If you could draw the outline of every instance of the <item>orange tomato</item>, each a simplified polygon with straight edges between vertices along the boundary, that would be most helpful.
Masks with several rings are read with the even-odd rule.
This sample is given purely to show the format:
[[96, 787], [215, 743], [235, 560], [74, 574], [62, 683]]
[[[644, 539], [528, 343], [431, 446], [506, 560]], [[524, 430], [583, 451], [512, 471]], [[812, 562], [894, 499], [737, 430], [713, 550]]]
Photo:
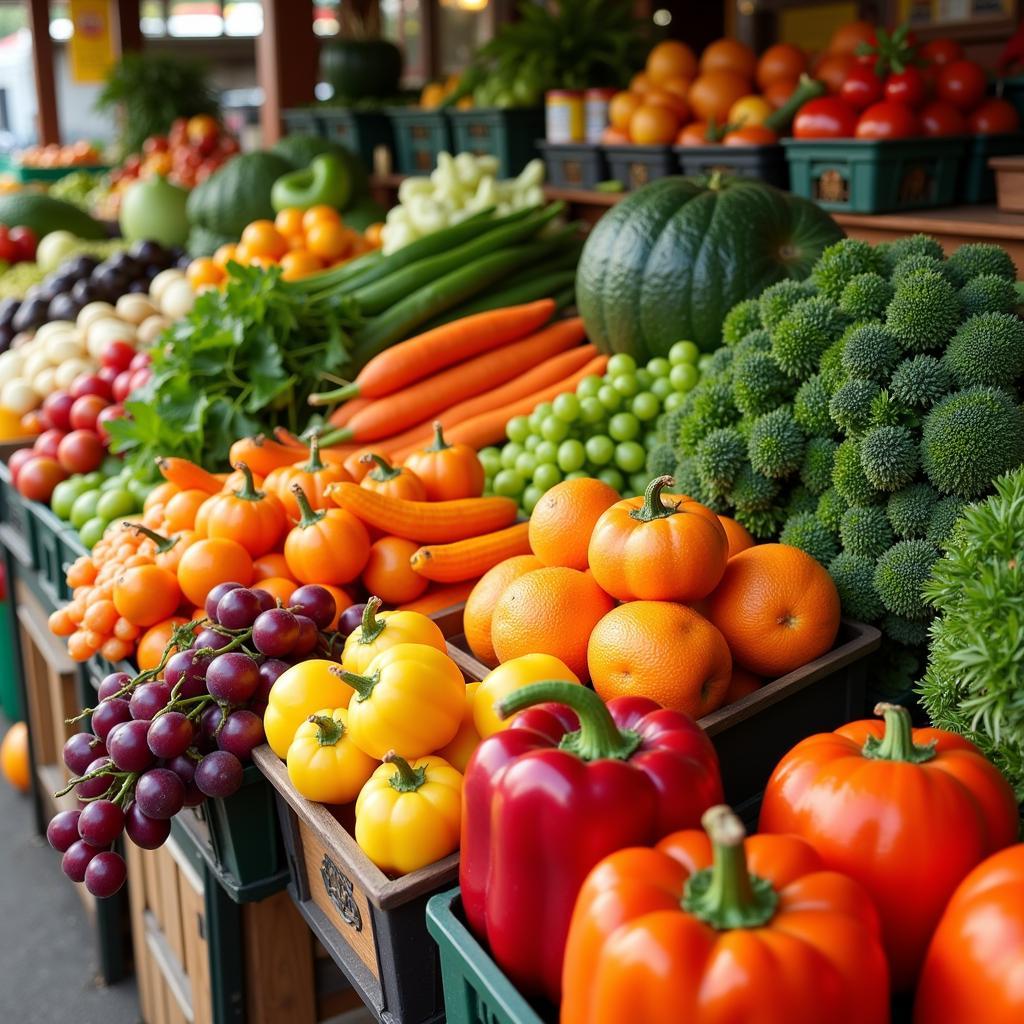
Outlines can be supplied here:
[[168, 500], [179, 492], [180, 488], [176, 485], [168, 481], [164, 481], [153, 488], [147, 496], [143, 506], [143, 511], [148, 511], [155, 505], [165, 505]]
[[752, 125], [741, 127], [727, 133], [722, 140], [726, 146], [738, 146], [772, 144], [778, 141], [778, 134], [763, 125]]
[[724, 123], [727, 119], [730, 109], [735, 102], [748, 94], [750, 88], [748, 79], [728, 69], [714, 69], [703, 72], [693, 83], [688, 94], [688, 100], [695, 117], [702, 120], [709, 120], [714, 118], [717, 123]]
[[873, 46], [876, 40], [875, 27], [870, 21], [852, 21], [842, 25], [836, 29], [829, 43], [827, 52], [831, 54], [847, 55], [854, 56], [862, 42]]
[[30, 768], [28, 732], [25, 722], [16, 722], [10, 726], [0, 743], [0, 771], [9, 783], [22, 793], [28, 793], [30, 786]]
[[774, 109], [779, 109], [788, 101], [798, 84], [798, 80], [794, 78], [777, 78], [762, 89], [762, 95]]
[[251, 254], [248, 247], [241, 243], [240, 243], [235, 246], [235, 261], [243, 265], [249, 265], [251, 258]]
[[310, 253], [327, 260], [336, 260], [347, 254], [351, 248], [352, 238], [351, 234], [340, 222], [319, 221], [311, 226], [306, 233], [306, 247]]
[[676, 145], [685, 146], [703, 146], [717, 144], [718, 140], [708, 137], [710, 126], [706, 121], [693, 121], [683, 127], [675, 138]]
[[399, 605], [416, 599], [426, 591], [429, 582], [411, 568], [410, 559], [419, 546], [416, 542], [393, 536], [383, 536], [371, 545], [368, 559], [362, 574], [363, 584], [369, 592], [378, 596], [388, 605]]
[[298, 585], [293, 579], [282, 577], [271, 577], [260, 580], [252, 585], [252, 589], [259, 589], [269, 593], [272, 597], [281, 602], [282, 606], [287, 606], [288, 602]]
[[170, 532], [193, 529], [196, 521], [196, 516], [200, 506], [211, 497], [207, 492], [197, 489], [180, 491], [168, 500], [164, 507], [164, 517], [165, 529]]
[[629, 91], [622, 91], [615, 94], [612, 98], [609, 105], [609, 116], [611, 127], [618, 131], [624, 132], [628, 131], [629, 123], [631, 116], [642, 103], [642, 95]]
[[212, 260], [219, 267], [226, 268], [228, 262], [233, 260], [237, 261], [237, 245], [232, 243], [228, 243], [219, 246], [213, 255]]
[[191, 262], [186, 271], [186, 277], [191, 285], [197, 289], [206, 285], [218, 285], [224, 280], [225, 274], [223, 267], [208, 257], [200, 257]]
[[335, 615], [331, 623], [327, 626], [327, 631], [333, 631], [337, 629], [339, 620], [342, 613], [354, 603], [350, 594], [344, 589], [336, 585], [320, 583], [319, 585], [331, 593], [335, 600], [336, 606]]
[[734, 39], [723, 38], [713, 42], [706, 47], [701, 56], [700, 69], [702, 74], [715, 71], [725, 71], [733, 73], [749, 81], [753, 80], [757, 63], [756, 55], [748, 46]]
[[136, 663], [141, 671], [149, 670], [159, 665], [166, 647], [172, 638], [174, 627], [186, 624], [189, 620], [180, 616], [171, 618], [151, 626], [139, 639], [135, 654]]
[[829, 93], [834, 94], [838, 93], [850, 70], [857, 63], [851, 53], [830, 53], [825, 55], [819, 60], [814, 69], [813, 76], [826, 85]]
[[253, 580], [253, 566], [251, 557], [244, 547], [235, 541], [225, 538], [211, 538], [201, 540], [189, 547], [183, 555], [178, 567], [178, 582], [182, 592], [194, 606], [204, 605], [207, 594], [219, 582], [236, 582], [247, 587]]
[[115, 580], [113, 590], [113, 603], [118, 614], [136, 625], [146, 627], [154, 625], [172, 615], [181, 601], [181, 592], [174, 573], [154, 565], [140, 565], [125, 570]]
[[680, 122], [684, 122], [689, 116], [689, 107], [687, 101], [677, 93], [657, 87], [649, 90], [644, 96], [645, 105], [663, 106], [674, 112]]
[[772, 83], [779, 80], [794, 80], [807, 70], [807, 57], [799, 47], [789, 43], [778, 43], [765, 50], [758, 61], [756, 71], [756, 81], [763, 91]]
[[341, 217], [338, 211], [333, 207], [321, 204], [309, 208], [302, 214], [302, 227], [304, 232], [308, 233], [313, 226], [320, 223], [326, 223], [341, 224]]
[[278, 212], [274, 221], [274, 225], [278, 232], [287, 238], [303, 235], [303, 215], [304, 211], [296, 207], [288, 207]]
[[277, 261], [273, 257], [260, 255], [255, 255], [250, 257], [248, 262], [250, 266], [255, 266], [266, 269], [277, 265]]
[[282, 277], [286, 280], [297, 280], [318, 272], [324, 268], [323, 262], [319, 256], [303, 248], [291, 250], [281, 258], [280, 263], [283, 272]]
[[648, 75], [644, 71], [634, 75], [629, 84], [629, 90], [634, 93], [642, 94], [650, 88], [652, 83]]
[[382, 234], [384, 226], [384, 222], [376, 222], [367, 226], [364, 232], [364, 237], [367, 243], [370, 247], [375, 249], [381, 247], [383, 241]]
[[279, 552], [271, 552], [253, 560], [253, 578], [257, 581], [273, 578], [287, 578], [291, 575], [283, 554]]
[[257, 220], [246, 226], [242, 233], [241, 242], [252, 256], [259, 256], [268, 257], [274, 260], [280, 259], [288, 250], [288, 245], [287, 241], [270, 220]]
[[753, 95], [747, 95], [734, 102], [730, 108], [727, 118], [727, 123], [736, 127], [748, 127], [763, 124], [766, 118], [772, 114], [773, 110], [770, 103], [761, 96]]
[[651, 105], [644, 103], [631, 116], [629, 126], [629, 138], [634, 144], [649, 145], [668, 144], [674, 139], [679, 127], [679, 118], [674, 111], [665, 106]]
[[689, 89], [692, 83], [692, 77], [672, 77], [659, 82], [659, 89], [675, 94], [685, 101], [687, 97]]
[[664, 40], [653, 47], [648, 56], [645, 68], [646, 75], [653, 84], [660, 84], [667, 79], [676, 77], [693, 78], [697, 70], [697, 62], [694, 52], [686, 43], [676, 40]]

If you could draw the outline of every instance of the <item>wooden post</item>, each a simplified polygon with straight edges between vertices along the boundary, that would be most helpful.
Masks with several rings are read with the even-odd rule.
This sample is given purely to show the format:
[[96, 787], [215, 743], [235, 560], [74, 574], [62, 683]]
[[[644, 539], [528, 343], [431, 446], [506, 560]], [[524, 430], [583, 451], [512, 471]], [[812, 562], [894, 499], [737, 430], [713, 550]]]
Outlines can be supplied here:
[[319, 44], [312, 27], [312, 13], [308, 6], [294, 4], [293, 0], [263, 0], [263, 30], [256, 43], [257, 78], [263, 93], [263, 102], [260, 113], [263, 146], [270, 145], [280, 137], [282, 125], [281, 114], [284, 109], [313, 103], [319, 67]]
[[39, 142], [44, 145], [61, 142], [57, 110], [52, 41], [49, 30], [49, 0], [28, 0], [29, 20], [33, 46], [33, 64], [38, 106], [38, 128]]
[[118, 50], [120, 54], [141, 50], [143, 45], [140, 21], [140, 0], [110, 0], [115, 10], [115, 17], [118, 33]]

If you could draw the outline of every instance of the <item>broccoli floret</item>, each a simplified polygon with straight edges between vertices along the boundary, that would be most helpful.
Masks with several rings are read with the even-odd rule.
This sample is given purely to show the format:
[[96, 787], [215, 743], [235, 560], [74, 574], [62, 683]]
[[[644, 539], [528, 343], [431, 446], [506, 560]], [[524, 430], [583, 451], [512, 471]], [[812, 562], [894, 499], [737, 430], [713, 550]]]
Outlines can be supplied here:
[[845, 551], [838, 555], [829, 563], [828, 568], [839, 594], [844, 614], [859, 621], [872, 622], [882, 614], [883, 606], [874, 585], [874, 576], [875, 564], [873, 559]]
[[885, 325], [907, 352], [919, 352], [942, 348], [951, 336], [960, 322], [962, 311], [959, 294], [944, 276], [932, 271], [920, 270], [905, 276], [896, 287], [894, 296], [886, 311]]
[[901, 351], [895, 338], [880, 324], [862, 324], [846, 334], [846, 342], [842, 355], [842, 365], [850, 377], [884, 382], [901, 359]]
[[834, 305], [826, 299], [817, 297], [801, 300], [771, 330], [773, 356], [786, 373], [797, 379], [804, 379], [814, 373], [822, 356], [842, 331], [844, 320]]
[[866, 433], [860, 444], [861, 464], [868, 479], [876, 489], [888, 492], [895, 491], [912, 480], [919, 466], [918, 442], [909, 429], [901, 426], [877, 426]]
[[776, 537], [784, 520], [784, 515], [782, 510], [775, 506], [771, 506], [765, 509], [751, 510], [737, 507], [735, 511], [735, 519], [742, 525], [758, 540], [768, 540]]
[[856, 433], [867, 428], [871, 422], [872, 402], [881, 392], [879, 385], [872, 381], [857, 379], [850, 379], [840, 386], [830, 400], [829, 409], [830, 416], [835, 424], [849, 432]]
[[818, 517], [827, 528], [838, 537], [842, 517], [849, 505], [846, 501], [833, 486], [823, 494], [819, 499], [816, 513]]
[[921, 410], [929, 407], [945, 395], [953, 387], [949, 372], [942, 361], [932, 356], [920, 355], [903, 361], [894, 369], [890, 383], [889, 390], [894, 399], [909, 410]]
[[762, 327], [759, 299], [748, 299], [740, 302], [731, 309], [724, 319], [722, 325], [722, 339], [725, 345], [735, 345], [750, 332]]
[[816, 513], [818, 498], [805, 487], [801, 485], [792, 489], [783, 509], [786, 520], [803, 512]]
[[906, 540], [898, 542], [881, 555], [875, 567], [874, 582], [884, 607], [890, 612], [913, 621], [926, 620], [931, 612], [922, 594], [922, 588], [929, 577], [933, 566], [939, 555], [938, 547], [924, 540]]
[[845, 338], [840, 338], [829, 347], [822, 357], [819, 366], [819, 374], [822, 384], [829, 396], [833, 396], [846, 380], [847, 376], [842, 361], [842, 357], [845, 346]]
[[697, 446], [696, 457], [698, 477], [705, 488], [715, 493], [727, 492], [733, 484], [742, 466], [746, 463], [747, 453], [747, 443], [735, 428], [719, 428], [708, 434]]
[[789, 408], [781, 407], [757, 418], [751, 428], [748, 446], [748, 455], [752, 466], [757, 472], [774, 479], [782, 479], [799, 469], [805, 446], [804, 435], [795, 421]]
[[870, 416], [870, 427], [909, 425], [917, 425], [913, 415], [906, 410], [895, 401], [886, 390], [882, 390], [872, 401]]
[[756, 353], [769, 353], [771, 348], [771, 339], [768, 332], [763, 327], [748, 333], [734, 348], [734, 359], [733, 364], [734, 372], [741, 366], [743, 361], [749, 356]]
[[832, 479], [833, 486], [848, 505], [870, 505], [879, 503], [881, 496], [868, 479], [861, 464], [859, 442], [853, 438], [847, 438], [838, 447], [835, 454]]
[[747, 512], [762, 511], [769, 509], [772, 505], [779, 492], [779, 483], [755, 471], [749, 464], [745, 463], [740, 470], [728, 496], [731, 503], [739, 510]]
[[983, 496], [997, 476], [1018, 466], [1024, 459], [1024, 414], [1005, 391], [995, 388], [973, 387], [949, 395], [934, 406], [923, 423], [921, 448], [922, 464], [929, 481], [942, 493], [968, 499]]
[[835, 426], [829, 413], [829, 396], [819, 376], [815, 375], [803, 383], [795, 395], [793, 406], [794, 419], [808, 435], [828, 436], [835, 432]]
[[711, 379], [727, 379], [731, 376], [731, 372], [734, 355], [734, 351], [730, 348], [720, 347], [708, 357], [701, 374]]
[[996, 312], [973, 315], [961, 325], [951, 340], [943, 358], [944, 363], [958, 387], [968, 387], [972, 385], [1012, 386], [1024, 372], [1024, 323], [1013, 314]]
[[945, 260], [923, 254], [911, 254], [898, 262], [893, 268], [890, 280], [894, 287], [907, 276], [920, 270], [929, 270], [939, 274], [957, 288], [960, 284], [957, 273]]
[[890, 614], [885, 616], [880, 624], [881, 629], [892, 640], [899, 644], [911, 647], [918, 647], [923, 645], [927, 642], [929, 633], [927, 621], [922, 622], [910, 620], [897, 615]]
[[891, 274], [896, 265], [909, 257], [917, 255], [929, 256], [940, 261], [944, 260], [944, 253], [940, 244], [934, 239], [929, 236], [919, 233], [914, 235], [878, 245], [876, 249], [882, 260], [885, 274]]
[[875, 560], [894, 543], [895, 537], [884, 510], [879, 506], [850, 506], [843, 515], [840, 524], [840, 537], [844, 550]]
[[1012, 282], [1016, 282], [1017, 276], [1016, 268], [1011, 257], [999, 245], [984, 243], [969, 243], [959, 247], [950, 257], [949, 263], [954, 266], [964, 284], [982, 275], [993, 274]]
[[870, 272], [856, 275], [846, 285], [839, 300], [839, 309], [855, 321], [880, 319], [893, 295], [894, 287], [879, 274]]
[[695, 499], [701, 488], [701, 485], [697, 471], [697, 465], [696, 458], [691, 456], [684, 458], [677, 462], [671, 474], [675, 478], [674, 493], [686, 494]]
[[686, 401], [692, 393], [691, 391], [686, 397], [683, 404], [664, 414], [659, 424], [658, 430], [665, 443], [674, 447], [679, 444], [680, 429], [683, 422], [691, 415], [691, 411], [686, 407]]
[[939, 495], [930, 485], [920, 482], [908, 486], [892, 494], [887, 503], [886, 510], [889, 521], [896, 535], [901, 539], [916, 539], [926, 537], [931, 517], [939, 500]]
[[787, 519], [779, 537], [780, 542], [800, 549], [811, 555], [822, 565], [827, 566], [839, 551], [834, 538], [813, 512], [801, 512]]
[[859, 275], [878, 272], [881, 268], [881, 260], [872, 246], [863, 241], [847, 238], [828, 246], [822, 253], [811, 274], [811, 279], [821, 294], [835, 302], [839, 302], [845, 288], [851, 280]]
[[733, 380], [734, 401], [744, 415], [757, 416], [776, 408], [789, 397], [792, 387], [790, 380], [770, 354], [757, 352], [744, 356], [734, 373]]
[[807, 442], [800, 471], [800, 479], [809, 492], [814, 495], [821, 495], [831, 486], [832, 474], [837, 443], [829, 437], [814, 436]]
[[1013, 313], [1018, 303], [1016, 288], [1013, 281], [994, 274], [982, 274], [967, 282], [959, 292], [965, 316], [971, 316], [986, 312]]
[[722, 380], [702, 381], [690, 394], [694, 396], [690, 405], [689, 414], [681, 423], [678, 435], [679, 451], [689, 454], [694, 451], [698, 442], [712, 430], [734, 424], [740, 417], [734, 402], [731, 384]]
[[967, 505], [963, 500], [953, 496], [947, 496], [936, 503], [930, 516], [927, 528], [926, 539], [940, 548], [944, 548], [952, 534], [954, 527]]
[[759, 299], [760, 313], [763, 326], [771, 331], [776, 325], [799, 301], [814, 295], [814, 288], [810, 281], [799, 282], [791, 279], [785, 279], [770, 286], [763, 291]]
[[665, 475], [671, 475], [675, 467], [677, 459], [673, 446], [664, 442], [652, 446], [648, 451], [645, 469], [649, 477], [655, 477]]

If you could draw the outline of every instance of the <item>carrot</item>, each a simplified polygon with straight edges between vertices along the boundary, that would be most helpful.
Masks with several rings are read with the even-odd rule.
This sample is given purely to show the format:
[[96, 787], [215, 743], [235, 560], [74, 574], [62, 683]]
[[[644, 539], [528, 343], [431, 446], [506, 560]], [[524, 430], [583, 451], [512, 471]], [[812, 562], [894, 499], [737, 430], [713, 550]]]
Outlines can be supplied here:
[[415, 611], [426, 615], [449, 608], [462, 603], [466, 600], [478, 580], [474, 579], [452, 584], [431, 586], [420, 598], [397, 607], [399, 611]]
[[585, 334], [580, 317], [558, 322], [527, 338], [516, 341], [496, 351], [488, 352], [436, 374], [376, 402], [355, 415], [346, 427], [331, 433], [340, 440], [354, 439], [364, 443], [393, 435], [455, 404], [508, 381], [539, 362], [579, 344]]
[[[534, 392], [529, 395], [451, 427], [445, 429], [446, 440], [451, 444], [458, 442], [466, 443], [478, 450], [489, 445], [501, 443], [505, 440], [505, 429], [509, 419], [521, 415], [529, 415], [539, 403], [552, 400], [561, 393], [574, 390], [579, 381], [591, 374], [601, 375], [605, 372], [608, 356], [600, 355], [591, 360], [570, 377]], [[418, 447], [417, 443], [392, 451], [394, 461], [401, 462]]]
[[426, 544], [444, 544], [502, 529], [514, 523], [517, 512], [516, 502], [504, 497], [482, 497], [433, 502], [415, 501], [387, 496], [351, 483], [344, 482], [330, 485], [325, 492], [340, 506], [367, 524], [390, 534]]
[[310, 404], [322, 405], [357, 397], [382, 398], [454, 364], [489, 351], [532, 333], [549, 321], [555, 310], [555, 302], [550, 299], [543, 299], [536, 302], [494, 310], [460, 319], [433, 329], [395, 345], [371, 359], [362, 369], [354, 382], [332, 392], [311, 396]]
[[273, 428], [273, 435], [275, 440], [280, 443], [295, 448], [308, 449], [308, 444], [300, 437], [294, 434], [286, 428], [280, 425]]
[[159, 457], [156, 461], [157, 466], [164, 479], [175, 485], [181, 490], [200, 490], [212, 495], [220, 492], [223, 486], [223, 481], [197, 464], [186, 459], [175, 457]]
[[373, 400], [370, 398], [353, 398], [336, 408], [331, 414], [328, 421], [333, 427], [342, 427], [348, 424], [354, 415], [370, 405]]
[[525, 522], [516, 524], [505, 529], [448, 544], [421, 547], [411, 556], [410, 565], [419, 575], [436, 582], [449, 583], [475, 579], [505, 559], [531, 553], [528, 537], [529, 524]]

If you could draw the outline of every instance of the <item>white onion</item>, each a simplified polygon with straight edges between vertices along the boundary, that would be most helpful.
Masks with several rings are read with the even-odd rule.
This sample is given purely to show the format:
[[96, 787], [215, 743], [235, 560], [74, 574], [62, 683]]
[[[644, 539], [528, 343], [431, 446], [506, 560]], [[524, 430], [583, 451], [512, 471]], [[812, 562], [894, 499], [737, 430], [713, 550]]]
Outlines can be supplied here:
[[81, 357], [86, 353], [78, 332], [68, 331], [57, 334], [54, 334], [46, 339], [43, 349], [50, 364], [56, 366], [68, 359]]
[[31, 382], [43, 370], [50, 366], [50, 361], [45, 351], [42, 347], [35, 347], [25, 358], [22, 374], [24, 378]]
[[135, 326], [115, 317], [111, 316], [95, 320], [91, 323], [86, 331], [87, 348], [89, 355], [98, 360], [109, 343], [114, 340], [124, 340], [134, 345], [136, 337], [136, 330]]
[[151, 316], [157, 313], [157, 309], [147, 296], [140, 294], [131, 293], [121, 296], [117, 301], [115, 309], [117, 317], [133, 325], [139, 325]]
[[77, 325], [80, 329], [85, 330], [89, 327], [91, 323], [97, 319], [114, 315], [114, 307], [109, 303], [102, 301], [94, 301], [83, 307], [78, 316], [76, 321]]
[[24, 378], [15, 378], [5, 382], [0, 390], [0, 404], [20, 416], [26, 414], [39, 406], [40, 400], [33, 389]]
[[155, 344], [161, 333], [170, 325], [171, 321], [159, 313], [146, 318], [137, 328], [137, 341], [141, 347], [150, 347]]
[[73, 322], [65, 320], [53, 320], [45, 323], [38, 328], [35, 335], [38, 340], [43, 341], [51, 335], [69, 329], [73, 330], [75, 326]]
[[0, 381], [6, 381], [21, 376], [24, 360], [23, 349], [12, 349], [0, 354]]
[[55, 371], [55, 382], [58, 389], [67, 389], [78, 375], [88, 372], [94, 368], [94, 364], [82, 358], [66, 360]]
[[51, 367], [47, 367], [38, 373], [32, 381], [32, 386], [36, 394], [42, 400], [56, 390], [56, 373], [55, 369]]
[[171, 268], [161, 272], [155, 276], [150, 284], [149, 293], [151, 299], [158, 307], [162, 306], [163, 295], [165, 290], [169, 284], [176, 281], [185, 279], [185, 274], [180, 270], [175, 268]]
[[174, 320], [184, 318], [192, 310], [195, 300], [195, 293], [190, 283], [183, 276], [178, 280], [170, 282], [163, 290], [161, 301], [161, 308], [164, 315]]

